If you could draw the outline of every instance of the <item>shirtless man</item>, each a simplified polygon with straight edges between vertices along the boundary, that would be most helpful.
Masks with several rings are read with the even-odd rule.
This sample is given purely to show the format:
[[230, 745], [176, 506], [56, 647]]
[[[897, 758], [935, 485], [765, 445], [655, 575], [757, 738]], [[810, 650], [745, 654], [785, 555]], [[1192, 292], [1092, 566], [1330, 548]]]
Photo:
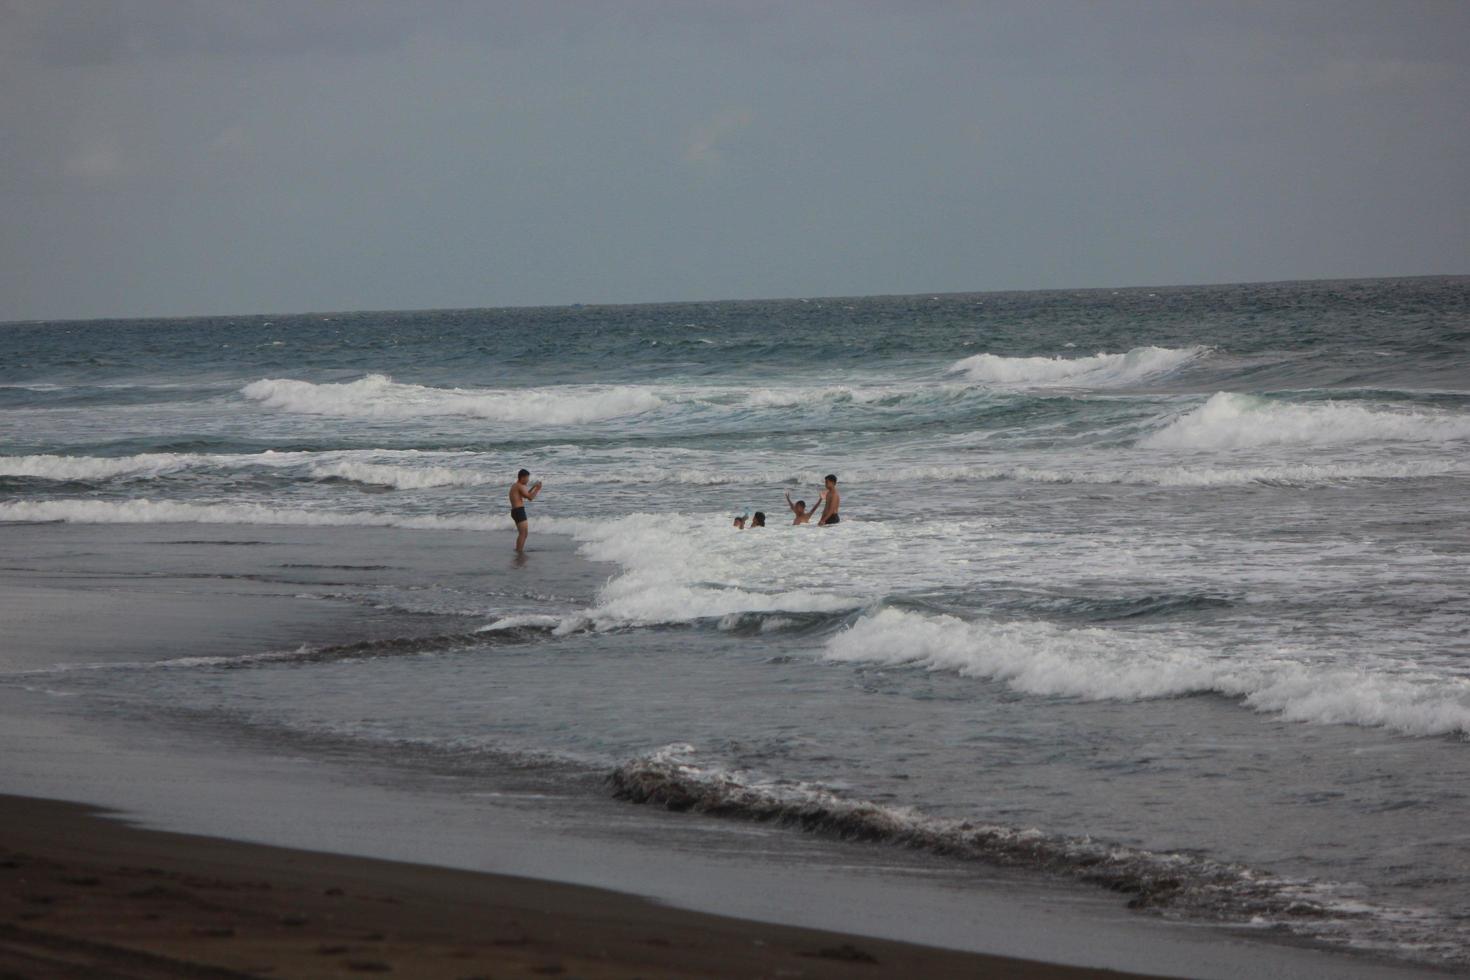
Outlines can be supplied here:
[[530, 474], [528, 470], [522, 468], [518, 473], [517, 479], [509, 488], [509, 499], [511, 507], [511, 518], [519, 531], [515, 548], [517, 553], [523, 553], [528, 531], [528, 521], [525, 504], [535, 499], [542, 487], [541, 480], [528, 485]]
[[793, 521], [793, 525], [801, 525], [810, 523], [815, 511], [806, 510], [805, 500], [799, 500], [793, 503], [788, 490], [785, 494], [785, 496], [788, 507], [795, 516]]
[[840, 494], [837, 489], [837, 476], [829, 474], [825, 478], [825, 488], [821, 493], [819, 499], [822, 509], [819, 525], [835, 525], [839, 523]]

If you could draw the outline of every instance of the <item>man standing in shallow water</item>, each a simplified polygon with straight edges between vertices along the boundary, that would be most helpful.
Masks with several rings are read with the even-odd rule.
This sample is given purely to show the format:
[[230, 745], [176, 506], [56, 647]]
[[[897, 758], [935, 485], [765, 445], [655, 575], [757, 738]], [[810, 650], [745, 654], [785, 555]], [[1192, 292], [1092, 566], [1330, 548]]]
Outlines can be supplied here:
[[837, 489], [837, 479], [835, 475], [830, 474], [825, 477], [826, 489], [821, 492], [819, 502], [822, 506], [821, 518], [818, 522], [819, 525], [835, 525], [839, 523], [840, 494]]
[[542, 486], [541, 481], [528, 485], [530, 474], [528, 470], [522, 468], [518, 473], [517, 480], [510, 486], [509, 499], [511, 506], [511, 518], [519, 531], [515, 547], [516, 553], [523, 553], [528, 533], [528, 520], [525, 504], [535, 499]]

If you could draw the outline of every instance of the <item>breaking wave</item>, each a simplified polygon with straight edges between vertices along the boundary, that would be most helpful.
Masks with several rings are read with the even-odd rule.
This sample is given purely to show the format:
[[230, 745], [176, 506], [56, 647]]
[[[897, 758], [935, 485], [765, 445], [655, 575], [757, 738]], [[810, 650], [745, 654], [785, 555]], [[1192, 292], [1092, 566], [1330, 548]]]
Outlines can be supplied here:
[[439, 466], [411, 467], [348, 461], [314, 464], [309, 469], [312, 476], [319, 479], [339, 479], [374, 486], [382, 486], [397, 489], [425, 489], [448, 486], [478, 486], [493, 482], [504, 482], [486, 474], [463, 469]]
[[1247, 706], [1291, 721], [1382, 727], [1413, 735], [1470, 734], [1470, 680], [1314, 666], [1283, 660], [1240, 663], [1183, 646], [1166, 637], [1093, 628], [1065, 628], [1043, 622], [1000, 623], [968, 621], [946, 615], [926, 615], [886, 607], [828, 639], [823, 657], [829, 660], [922, 667], [999, 681], [1025, 694], [1099, 700], [1140, 700], [1212, 693], [1239, 699]]
[[1285, 445], [1334, 445], [1382, 441], [1433, 442], [1470, 438], [1470, 416], [1380, 410], [1349, 403], [1291, 404], [1250, 395], [1222, 392], [1214, 394], [1204, 405], [1176, 419], [1163, 428], [1141, 439], [1139, 445], [1148, 448], [1191, 450], [1213, 450]]
[[310, 455], [306, 453], [268, 452], [254, 454], [226, 454], [150, 453], [121, 457], [66, 456], [50, 454], [0, 457], [0, 476], [25, 477], [59, 481], [93, 481], [122, 478], [149, 479], [198, 467], [287, 466], [298, 462]]
[[1338, 897], [1340, 886], [1281, 877], [1262, 870], [1185, 853], [1156, 852], [1083, 837], [1048, 834], [1039, 830], [927, 815], [915, 809], [847, 798], [817, 783], [762, 780], [744, 772], [697, 764], [692, 746], [678, 743], [622, 764], [607, 777], [616, 798], [683, 811], [772, 823], [832, 837], [902, 846], [937, 854], [1054, 873], [1130, 895], [1129, 907], [1157, 910], [1166, 914], [1190, 913], [1211, 919], [1256, 924], [1267, 923], [1318, 939], [1395, 949], [1411, 946], [1428, 955], [1454, 956], [1460, 947], [1444, 937], [1464, 930], [1427, 911], [1381, 907]]
[[462, 453], [423, 453], [411, 450], [373, 450], [362, 453], [355, 451], [318, 453], [269, 451], [246, 454], [147, 453], [121, 457], [42, 455], [0, 457], [0, 477], [20, 477], [59, 481], [147, 480], [200, 469], [240, 470], [255, 467], [282, 470], [296, 468], [312, 479], [338, 479], [374, 486], [384, 486], [399, 489], [421, 489], [445, 486], [476, 486], [498, 481], [499, 477], [465, 468], [434, 465], [401, 465], [360, 461], [342, 456], [368, 455], [418, 459], [473, 455]]
[[978, 383], [1029, 386], [1108, 387], [1124, 386], [1174, 372], [1206, 355], [1209, 348], [1201, 346], [1178, 349], [1151, 347], [1135, 348], [1125, 353], [1113, 354], [1102, 352], [1089, 357], [1008, 357], [987, 353], [967, 357], [952, 364], [948, 371], [965, 375], [970, 380]]
[[638, 386], [577, 386], [531, 389], [479, 389], [437, 388], [395, 382], [386, 375], [373, 374], [349, 383], [316, 383], [287, 379], [261, 379], [240, 389], [242, 395], [266, 407], [294, 413], [337, 416], [399, 418], [443, 416], [468, 416], [498, 421], [552, 424], [577, 424], [641, 414], [659, 408], [664, 401], [647, 388]]
[[[1067, 469], [1029, 466], [957, 465], [913, 467], [901, 472], [899, 479], [907, 481], [967, 482], [972, 481], [1008, 481], [1049, 484], [1136, 485], [1180, 488], [1254, 485], [1306, 486], [1334, 484], [1365, 479], [1424, 479], [1458, 472], [1465, 467], [1445, 459], [1424, 461], [1262, 465], [1249, 467], [1193, 466], [1156, 466], [1140, 465], [1116, 469]], [[853, 471], [852, 480], [874, 482], [895, 479], [894, 471], [858, 471]], [[818, 478], [812, 473], [779, 474], [767, 482], [815, 483]]]
[[[0, 476], [68, 482], [143, 481], [199, 470], [243, 470], [257, 467], [312, 480], [336, 480], [400, 490], [482, 486], [506, 481], [503, 473], [489, 469], [500, 462], [474, 453], [426, 453], [398, 450], [314, 452], [266, 452], [247, 454], [152, 453], [121, 457], [39, 455], [0, 457]], [[1147, 485], [1182, 488], [1245, 485], [1315, 486], [1367, 479], [1420, 479], [1462, 471], [1465, 467], [1447, 459], [1389, 462], [1276, 464], [1250, 467], [1137, 465], [1118, 468], [1059, 468], [1017, 465], [959, 464], [852, 470], [847, 475], [852, 481], [878, 483], [895, 480], [943, 482], [1002, 481], [1049, 484]], [[641, 463], [604, 471], [557, 472], [557, 485], [618, 485], [679, 484], [691, 486], [757, 485], [791, 486], [818, 485], [822, 476], [821, 469], [773, 468], [763, 471], [727, 471], [716, 466], [703, 467], [654, 465]], [[410, 463], [369, 461], [361, 459], [413, 459]], [[454, 456], [457, 465], [439, 465]]]

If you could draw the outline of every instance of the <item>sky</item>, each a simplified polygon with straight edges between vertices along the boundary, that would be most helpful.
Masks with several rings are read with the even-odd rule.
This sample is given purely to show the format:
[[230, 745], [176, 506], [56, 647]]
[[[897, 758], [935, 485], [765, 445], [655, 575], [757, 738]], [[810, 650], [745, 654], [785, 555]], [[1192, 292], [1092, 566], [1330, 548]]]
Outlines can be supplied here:
[[1459, 0], [1211, 2], [938, 2], [478, 0], [0, 0], [0, 320], [476, 307], [918, 293], [1470, 273], [1470, 4]]

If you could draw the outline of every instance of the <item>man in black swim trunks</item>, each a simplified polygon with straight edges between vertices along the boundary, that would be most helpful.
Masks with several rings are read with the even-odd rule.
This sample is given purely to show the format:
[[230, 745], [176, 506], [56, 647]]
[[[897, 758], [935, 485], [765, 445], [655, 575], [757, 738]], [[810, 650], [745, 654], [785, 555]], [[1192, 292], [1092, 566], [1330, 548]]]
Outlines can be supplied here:
[[837, 525], [840, 521], [839, 511], [840, 505], [840, 495], [837, 489], [837, 479], [835, 475], [830, 474], [825, 477], [825, 488], [821, 493], [819, 499], [822, 509], [818, 525]]
[[518, 473], [517, 480], [510, 486], [509, 499], [511, 506], [511, 518], [518, 530], [518, 535], [515, 548], [516, 552], [523, 553], [528, 531], [528, 520], [525, 504], [535, 499], [541, 488], [541, 481], [528, 485], [530, 474], [528, 470], [522, 468]]

